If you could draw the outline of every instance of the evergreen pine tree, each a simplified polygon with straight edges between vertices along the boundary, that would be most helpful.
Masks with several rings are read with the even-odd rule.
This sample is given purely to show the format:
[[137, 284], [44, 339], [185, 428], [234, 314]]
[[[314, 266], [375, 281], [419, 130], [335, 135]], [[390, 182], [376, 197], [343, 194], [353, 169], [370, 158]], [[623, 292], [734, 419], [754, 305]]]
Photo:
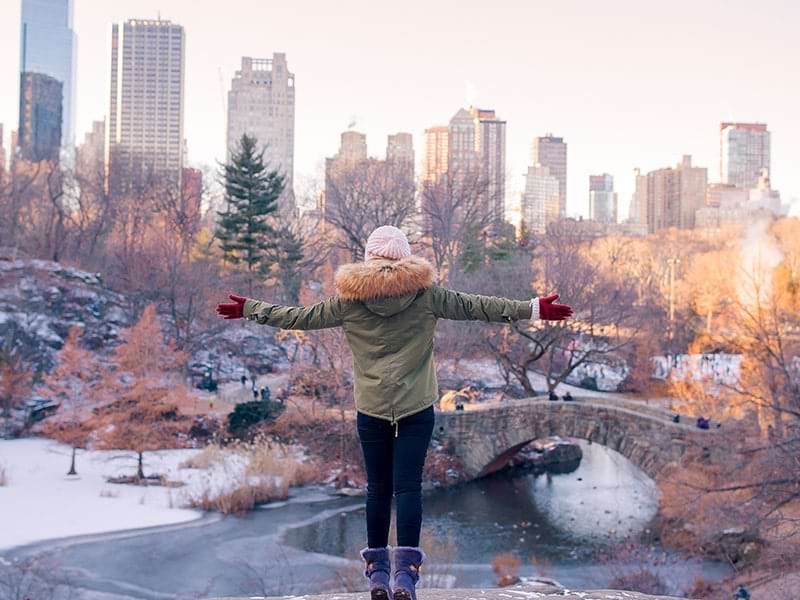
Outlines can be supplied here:
[[230, 161], [223, 166], [226, 209], [218, 213], [220, 218], [216, 232], [226, 259], [236, 265], [243, 264], [247, 270], [249, 293], [251, 292], [254, 277], [267, 273], [271, 264], [271, 254], [275, 247], [276, 234], [269, 221], [269, 216], [276, 211], [278, 199], [283, 191], [284, 179], [277, 171], [269, 170], [264, 163], [263, 151], [258, 151], [256, 139], [244, 134], [232, 154]]
[[503, 224], [497, 229], [496, 234], [492, 237], [491, 242], [487, 250], [488, 257], [492, 262], [512, 259], [517, 253], [519, 247], [516, 237], [516, 232], [514, 226], [509, 224]]
[[459, 261], [464, 272], [471, 273], [477, 271], [484, 263], [486, 254], [485, 249], [486, 239], [481, 228], [473, 225], [468, 227], [459, 258]]

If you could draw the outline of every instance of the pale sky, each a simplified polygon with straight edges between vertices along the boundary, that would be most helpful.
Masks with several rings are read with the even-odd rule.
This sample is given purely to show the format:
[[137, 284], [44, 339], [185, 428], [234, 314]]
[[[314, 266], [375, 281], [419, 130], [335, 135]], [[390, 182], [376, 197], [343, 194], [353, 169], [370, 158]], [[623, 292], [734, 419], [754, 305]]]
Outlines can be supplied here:
[[[266, 57], [284, 51], [297, 80], [295, 177], [321, 176], [323, 158], [336, 152], [340, 134], [352, 119], [367, 136], [370, 155], [384, 155], [387, 134], [404, 130], [414, 134], [417, 159], [422, 156], [424, 128], [445, 123], [473, 94], [476, 106], [494, 109], [507, 123], [507, 161], [510, 191], [522, 190], [532, 137], [552, 132], [568, 141], [568, 213], [588, 215], [588, 175], [605, 172], [614, 175], [624, 217], [633, 186], [633, 167], [649, 170], [678, 163], [682, 154], [692, 154], [695, 164], [709, 167], [709, 181], [719, 179], [719, 121], [765, 121], [772, 133], [772, 182], [785, 199], [800, 198], [800, 2], [793, 0], [495, 0], [491, 2], [466, 0], [317, 0], [75, 0], [74, 28], [78, 37], [77, 73], [77, 141], [108, 109], [108, 24], [115, 21], [162, 16], [186, 27], [186, 70], [185, 129], [191, 164], [212, 164], [224, 155], [226, 116], [222, 101], [243, 55]], [[19, 51], [19, 0], [0, 0], [0, 122], [5, 124], [6, 140], [17, 122]]]

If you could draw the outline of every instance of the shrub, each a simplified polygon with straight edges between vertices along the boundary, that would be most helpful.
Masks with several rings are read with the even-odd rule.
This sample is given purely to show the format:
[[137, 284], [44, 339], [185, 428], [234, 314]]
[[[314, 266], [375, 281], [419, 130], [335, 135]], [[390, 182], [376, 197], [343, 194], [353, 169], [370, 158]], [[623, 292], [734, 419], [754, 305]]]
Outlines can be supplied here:
[[612, 580], [609, 585], [612, 589], [616, 589], [634, 591], [646, 594], [657, 595], [664, 595], [669, 591], [665, 582], [658, 574], [644, 568], [640, 568], [627, 574], [619, 575]]
[[228, 431], [233, 435], [241, 435], [245, 433], [248, 428], [259, 423], [273, 421], [284, 411], [284, 405], [278, 402], [272, 401], [252, 401], [237, 404], [234, 409], [228, 416]]
[[492, 561], [492, 569], [496, 577], [496, 582], [498, 586], [503, 587], [516, 584], [520, 582], [518, 575], [521, 564], [521, 560], [512, 553], [504, 553], [496, 556]]

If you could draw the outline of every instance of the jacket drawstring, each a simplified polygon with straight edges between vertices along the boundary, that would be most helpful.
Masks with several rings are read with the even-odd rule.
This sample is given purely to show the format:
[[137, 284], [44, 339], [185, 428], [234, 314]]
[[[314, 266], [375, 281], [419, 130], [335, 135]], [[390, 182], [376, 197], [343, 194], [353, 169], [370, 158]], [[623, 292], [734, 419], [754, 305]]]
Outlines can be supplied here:
[[396, 421], [395, 424], [395, 436], [397, 439], [399, 432], [399, 422]]

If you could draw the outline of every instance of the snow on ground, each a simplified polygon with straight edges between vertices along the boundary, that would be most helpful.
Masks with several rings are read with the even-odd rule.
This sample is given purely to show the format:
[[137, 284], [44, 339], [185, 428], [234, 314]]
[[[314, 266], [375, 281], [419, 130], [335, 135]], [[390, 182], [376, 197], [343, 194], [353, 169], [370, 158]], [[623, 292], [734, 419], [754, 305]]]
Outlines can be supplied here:
[[6, 486], [0, 486], [0, 550], [41, 540], [185, 522], [199, 518], [202, 512], [178, 507], [185, 501], [187, 491], [202, 485], [203, 472], [178, 468], [181, 462], [199, 451], [195, 450], [173, 450], [145, 453], [145, 474], [166, 474], [169, 479], [186, 481], [189, 485], [179, 488], [110, 484], [106, 483], [106, 476], [135, 473], [135, 459], [132, 453], [101, 451], [79, 451], [77, 458], [78, 478], [67, 477], [71, 451], [69, 447], [44, 439], [21, 439], [17, 440], [0, 440], [0, 466], [5, 469], [7, 481]]
[[[450, 374], [454, 372], [463, 376], [467, 376], [471, 379], [479, 380], [486, 384], [500, 387], [505, 383], [500, 369], [495, 359], [468, 359], [459, 361], [457, 365], [451, 360], [438, 361], [440, 366], [440, 372]], [[587, 389], [564, 383], [556, 385], [556, 393], [561, 395], [569, 391], [573, 396], [590, 397], [613, 397], [614, 393]], [[529, 371], [528, 376], [536, 391], [542, 394], [547, 392], [547, 386], [545, 376], [535, 371]], [[517, 381], [512, 378], [512, 382]]]

